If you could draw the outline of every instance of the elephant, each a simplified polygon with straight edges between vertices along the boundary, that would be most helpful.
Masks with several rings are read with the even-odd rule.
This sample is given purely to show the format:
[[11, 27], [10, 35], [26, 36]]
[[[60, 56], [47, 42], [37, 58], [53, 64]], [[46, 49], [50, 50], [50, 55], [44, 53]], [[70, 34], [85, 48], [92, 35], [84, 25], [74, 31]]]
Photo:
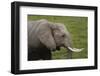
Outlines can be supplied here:
[[51, 22], [45, 19], [39, 19], [41, 20], [32, 21], [28, 21], [28, 59], [29, 61], [34, 60], [50, 60], [52, 59], [52, 55], [51, 52], [56, 50], [60, 50], [60, 47], [63, 47], [67, 49], [68, 54], [66, 58], [70, 59], [71, 57], [72, 59], [72, 52], [79, 52], [83, 50], [83, 48], [81, 49], [72, 48], [72, 41], [70, 33], [69, 34], [68, 30], [63, 23], [57, 23]]

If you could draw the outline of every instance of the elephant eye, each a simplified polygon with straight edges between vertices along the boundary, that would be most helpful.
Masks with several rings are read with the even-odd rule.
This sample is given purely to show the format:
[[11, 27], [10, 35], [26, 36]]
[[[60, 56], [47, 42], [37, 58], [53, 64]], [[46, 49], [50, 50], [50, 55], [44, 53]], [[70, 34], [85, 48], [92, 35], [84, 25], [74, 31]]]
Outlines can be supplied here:
[[65, 34], [63, 34], [62, 37], [65, 37]]

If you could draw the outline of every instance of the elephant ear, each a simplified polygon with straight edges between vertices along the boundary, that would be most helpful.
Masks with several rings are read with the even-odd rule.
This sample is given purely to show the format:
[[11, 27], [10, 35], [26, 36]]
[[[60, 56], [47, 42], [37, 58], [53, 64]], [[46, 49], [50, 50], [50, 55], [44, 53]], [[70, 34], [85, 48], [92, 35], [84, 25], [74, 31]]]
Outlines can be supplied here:
[[55, 50], [56, 49], [56, 45], [55, 41], [53, 37], [51, 28], [48, 26], [51, 25], [47, 22], [42, 22], [39, 27], [38, 33], [38, 37], [41, 43], [45, 45], [48, 49], [53, 50]]

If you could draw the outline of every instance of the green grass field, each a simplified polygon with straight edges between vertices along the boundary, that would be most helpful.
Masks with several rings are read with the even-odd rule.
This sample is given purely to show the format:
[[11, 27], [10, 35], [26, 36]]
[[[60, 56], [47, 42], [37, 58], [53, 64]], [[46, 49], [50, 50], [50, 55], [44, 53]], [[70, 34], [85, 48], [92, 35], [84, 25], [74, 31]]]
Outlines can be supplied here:
[[[43, 19], [47, 19], [48, 21], [61, 23], [65, 24], [66, 27], [70, 33], [72, 37], [73, 45], [74, 48], [83, 48], [85, 49], [81, 52], [75, 53], [75, 51], [72, 55], [73, 60], [74, 59], [87, 58], [88, 56], [88, 42], [87, 44], [88, 40], [87, 42], [88, 35], [87, 31], [88, 27], [87, 26], [88, 22], [88, 18], [87, 17], [83, 17], [71, 16], [49, 16], [35, 15], [28, 15], [28, 20], [36, 20]], [[52, 58], [55, 59], [66, 59], [67, 55], [67, 52], [65, 48], [61, 48], [61, 50], [59, 51], [52, 52]]]

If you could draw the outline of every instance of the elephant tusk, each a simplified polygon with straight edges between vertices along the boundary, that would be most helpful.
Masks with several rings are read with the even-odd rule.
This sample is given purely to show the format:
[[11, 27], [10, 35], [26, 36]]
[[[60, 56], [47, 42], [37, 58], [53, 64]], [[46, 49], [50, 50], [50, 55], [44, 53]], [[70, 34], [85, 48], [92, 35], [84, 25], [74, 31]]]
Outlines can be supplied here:
[[68, 49], [74, 52], [81, 52], [84, 48], [79, 49], [75, 48], [68, 47]]

